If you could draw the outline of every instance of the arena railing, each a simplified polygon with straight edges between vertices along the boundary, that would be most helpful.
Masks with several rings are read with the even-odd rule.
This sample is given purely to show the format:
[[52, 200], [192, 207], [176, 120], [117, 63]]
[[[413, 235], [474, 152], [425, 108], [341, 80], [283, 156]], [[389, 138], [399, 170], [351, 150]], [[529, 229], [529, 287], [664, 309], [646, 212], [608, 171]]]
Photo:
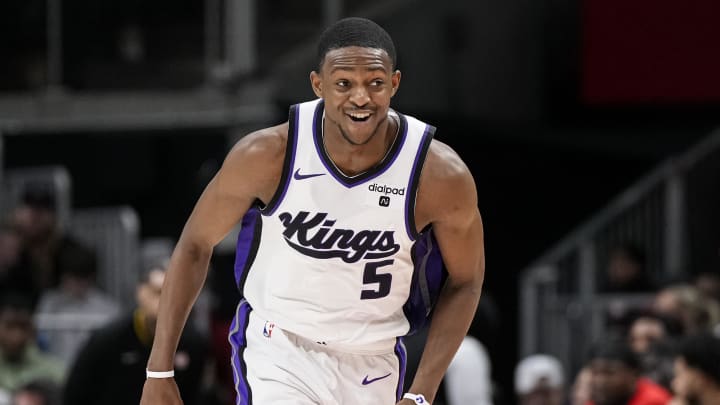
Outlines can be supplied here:
[[8, 215], [17, 204], [22, 196], [22, 194], [28, 184], [40, 184], [50, 187], [55, 194], [56, 202], [56, 211], [60, 228], [65, 229], [70, 220], [72, 203], [72, 180], [68, 170], [64, 167], [60, 166], [40, 166], [36, 167], [18, 168], [5, 171], [4, 176], [0, 177], [2, 190], [0, 194], [0, 213], [4, 213], [0, 217]]
[[140, 218], [134, 209], [128, 206], [92, 208], [74, 211], [68, 232], [85, 244], [96, 250], [98, 257], [98, 285], [124, 307], [129, 308], [135, 304], [135, 296], [134, 292], [141, 273], [140, 244]]
[[628, 240], [640, 245], [647, 256], [646, 267], [654, 280], [676, 279], [688, 271], [687, 267], [692, 261], [690, 245], [694, 237], [688, 232], [688, 215], [696, 215], [688, 205], [688, 196], [703, 193], [691, 180], [714, 166], [705, 162], [720, 162], [720, 129], [680, 156], [672, 157], [618, 196], [593, 217], [569, 234], [522, 272], [519, 282], [520, 315], [519, 320], [519, 355], [524, 356], [535, 353], [545, 353], [557, 356], [569, 370], [577, 370], [591, 344], [612, 332], [610, 326], [612, 316], [621, 308], [626, 311], [647, 306], [652, 295], [612, 295], [600, 293], [599, 286], [608, 263], [610, 249]]
[[7, 170], [2, 183], [2, 192], [0, 196], [0, 213], [7, 216], [18, 203], [26, 186], [35, 183], [45, 184], [52, 188], [56, 197], [56, 207], [61, 230], [77, 238], [82, 243], [95, 250], [98, 258], [98, 285], [120, 303], [127, 306], [134, 304], [134, 289], [141, 273], [140, 246], [140, 218], [133, 208], [125, 206], [72, 210], [72, 179], [67, 169], [60, 166], [34, 167]]

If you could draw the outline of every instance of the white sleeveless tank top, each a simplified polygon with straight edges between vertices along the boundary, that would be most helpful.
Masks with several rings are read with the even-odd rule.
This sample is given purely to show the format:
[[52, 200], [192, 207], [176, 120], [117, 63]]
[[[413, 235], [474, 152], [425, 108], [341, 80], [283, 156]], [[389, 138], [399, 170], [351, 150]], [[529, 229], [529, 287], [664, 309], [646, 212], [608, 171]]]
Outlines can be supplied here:
[[405, 335], [417, 329], [425, 322], [446, 277], [437, 245], [429, 228], [418, 234], [414, 219], [415, 198], [421, 170], [435, 128], [409, 116], [391, 112], [400, 124], [396, 139], [382, 162], [371, 170], [350, 178], [338, 170], [325, 151], [322, 138], [323, 100], [316, 100], [292, 106], [290, 110], [287, 148], [282, 177], [275, 195], [265, 207], [255, 206], [244, 217], [237, 247], [235, 277], [241, 293], [256, 313], [278, 327], [314, 341], [345, 346], [363, 346]]

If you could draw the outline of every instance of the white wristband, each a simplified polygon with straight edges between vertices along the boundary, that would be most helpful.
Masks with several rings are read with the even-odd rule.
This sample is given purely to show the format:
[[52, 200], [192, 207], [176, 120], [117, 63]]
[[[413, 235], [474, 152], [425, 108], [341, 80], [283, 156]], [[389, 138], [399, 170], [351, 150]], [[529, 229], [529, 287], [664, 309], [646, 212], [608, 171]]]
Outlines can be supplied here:
[[174, 370], [157, 372], [146, 369], [146, 378], [154, 378], [158, 379], [169, 378], [173, 378], [174, 376]]
[[419, 394], [405, 393], [403, 397], [403, 399], [408, 399], [412, 400], [417, 404], [430, 405], [430, 404], [425, 398], [422, 394]]

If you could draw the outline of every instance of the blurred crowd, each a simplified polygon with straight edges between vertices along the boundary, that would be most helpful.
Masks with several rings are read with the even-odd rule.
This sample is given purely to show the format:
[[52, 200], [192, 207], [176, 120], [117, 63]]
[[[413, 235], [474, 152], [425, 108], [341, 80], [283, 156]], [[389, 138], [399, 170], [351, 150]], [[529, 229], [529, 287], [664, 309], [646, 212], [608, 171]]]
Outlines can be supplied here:
[[[50, 185], [32, 183], [25, 187], [18, 203], [11, 211], [0, 215], [0, 405], [119, 404], [138, 403], [145, 378], [145, 368], [153, 338], [167, 259], [140, 272], [142, 277], [136, 288], [135, 306], [126, 309], [97, 284], [98, 260], [96, 252], [66, 233], [59, 222], [55, 192]], [[187, 404], [206, 404], [221, 403], [214, 391], [205, 388], [215, 386], [205, 378], [212, 360], [208, 350], [207, 334], [199, 333], [191, 322], [183, 333], [175, 360], [176, 378]]]
[[[63, 231], [57, 217], [55, 195], [50, 187], [27, 186], [14, 210], [0, 215], [0, 405], [43, 405], [125, 404], [138, 403], [143, 384], [145, 367], [152, 342], [166, 260], [142, 270], [133, 308], [122, 307], [97, 284], [98, 260], [94, 251]], [[650, 297], [646, 305], [608, 312], [603, 337], [593, 344], [580, 368], [572, 369], [551, 355], [539, 353], [521, 359], [515, 368], [513, 389], [504, 390], [493, 373], [493, 364], [500, 360], [492, 353], [500, 338], [500, 312], [489, 293], [484, 295], [469, 333], [448, 370], [435, 404], [440, 405], [476, 404], [563, 405], [720, 405], [720, 277], [718, 272], [701, 273], [689, 279], [662, 283], [650, 277], [642, 249], [630, 243], [617, 246], [609, 255], [599, 294], [622, 296], [636, 294]], [[226, 338], [230, 315], [204, 323], [189, 322], [183, 334], [175, 360], [176, 378], [186, 404], [233, 404], [233, 391]], [[406, 339], [409, 365], [406, 382], [410, 383], [426, 338], [426, 330]], [[216, 304], [231, 313], [236, 297], [217, 288], [211, 293]], [[215, 284], [230, 287], [231, 282]]]
[[[514, 399], [503, 398], [498, 391], [493, 392], [493, 380], [476, 378], [491, 373], [446, 374], [445, 404], [491, 404], [515, 403], [521, 405], [720, 405], [720, 272], [716, 270], [665, 281], [655, 280], [647, 270], [644, 251], [634, 243], [624, 243], [610, 250], [606, 270], [602, 276], [597, 297], [608, 298], [617, 305], [610, 305], [604, 315], [602, 336], [593, 336], [589, 351], [582, 353], [583, 363], [574, 370], [550, 354], [538, 353], [522, 358], [514, 369]], [[462, 349], [453, 362], [484, 364], [484, 369], [489, 367], [487, 356], [474, 354], [472, 359]], [[478, 390], [478, 386], [486, 386], [487, 390]], [[449, 386], [450, 379], [459, 379]], [[461, 396], [462, 402], [451, 398]], [[646, 300], [627, 300], [640, 297]]]

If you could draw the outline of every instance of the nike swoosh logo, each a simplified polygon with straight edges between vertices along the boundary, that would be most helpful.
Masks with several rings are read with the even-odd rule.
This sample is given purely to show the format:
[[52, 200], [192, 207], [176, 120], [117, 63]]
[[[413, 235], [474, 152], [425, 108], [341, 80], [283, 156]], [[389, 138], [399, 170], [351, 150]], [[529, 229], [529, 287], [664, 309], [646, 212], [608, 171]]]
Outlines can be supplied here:
[[299, 173], [300, 169], [298, 168], [294, 174], [294, 179], [299, 180], [307, 179], [309, 178], [321, 176], [325, 175], [325, 173], [309, 174], [304, 174], [304, 175]]
[[389, 377], [392, 373], [391, 373], [386, 374], [386, 375], [368, 380], [368, 376], [366, 375], [362, 382], [362, 385], [367, 385], [379, 380]]

